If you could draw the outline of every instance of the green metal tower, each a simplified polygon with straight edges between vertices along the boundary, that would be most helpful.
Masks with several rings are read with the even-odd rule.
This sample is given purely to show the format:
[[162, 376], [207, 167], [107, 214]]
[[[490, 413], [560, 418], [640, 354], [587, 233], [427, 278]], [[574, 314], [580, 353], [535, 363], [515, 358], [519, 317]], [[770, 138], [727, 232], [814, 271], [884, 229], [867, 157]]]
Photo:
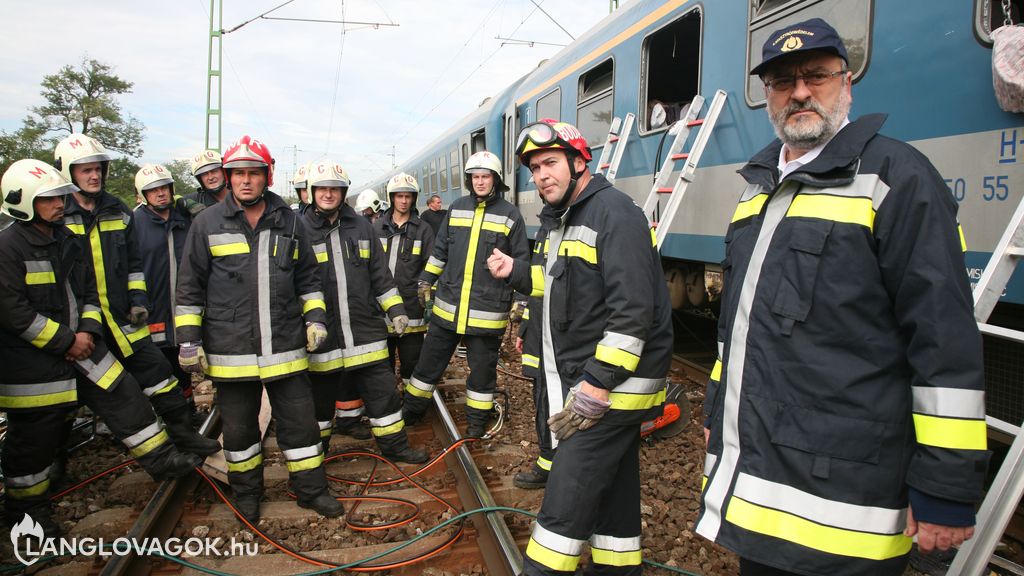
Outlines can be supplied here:
[[[222, 142], [222, 119], [221, 115], [222, 97], [222, 45], [223, 25], [222, 0], [210, 0], [210, 19], [208, 53], [205, 141], [206, 149], [221, 150]], [[213, 135], [211, 133], [214, 117], [217, 117]], [[216, 102], [214, 102], [214, 87], [215, 91]]]

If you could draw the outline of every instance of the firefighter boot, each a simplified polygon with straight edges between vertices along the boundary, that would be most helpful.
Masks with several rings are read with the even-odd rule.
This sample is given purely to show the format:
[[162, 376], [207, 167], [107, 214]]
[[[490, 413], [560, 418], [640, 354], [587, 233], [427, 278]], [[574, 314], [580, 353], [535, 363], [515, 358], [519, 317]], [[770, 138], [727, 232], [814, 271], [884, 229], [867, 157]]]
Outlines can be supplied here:
[[344, 506], [326, 491], [311, 499], [307, 500], [300, 499], [296, 502], [300, 507], [313, 510], [323, 516], [330, 518], [341, 516], [344, 512]]
[[168, 450], [163, 454], [143, 465], [146, 470], [155, 481], [161, 481], [185, 476], [202, 464], [202, 458], [190, 453], [184, 453], [168, 445]]
[[204, 437], [198, 434], [192, 426], [190, 414], [188, 408], [182, 408], [163, 415], [167, 431], [174, 444], [180, 451], [194, 454], [203, 458], [215, 454], [221, 450], [221, 446], [217, 440]]
[[486, 433], [486, 428], [484, 424], [474, 422], [470, 422], [468, 425], [466, 435], [469, 438], [482, 438]]
[[421, 448], [414, 448], [410, 446], [406, 447], [396, 452], [384, 453], [383, 455], [391, 461], [412, 464], [420, 464], [429, 460], [430, 456], [428, 450]]
[[[6, 519], [8, 524], [13, 530], [15, 526], [24, 521], [26, 515], [43, 529], [43, 538], [59, 538], [62, 531], [52, 516], [52, 511], [48, 502], [36, 503], [30, 506], [22, 506], [26, 503], [7, 498], [6, 505]], [[30, 525], [23, 528], [31, 528]]]
[[341, 435], [345, 435], [358, 440], [367, 440], [373, 437], [369, 428], [358, 416], [351, 418], [337, 418], [334, 425], [334, 432]]
[[234, 503], [235, 508], [251, 525], [256, 526], [260, 520], [260, 494], [241, 494], [235, 496]]
[[514, 476], [513, 482], [516, 487], [524, 489], [540, 489], [545, 488], [549, 472], [534, 466], [529, 471], [519, 472]]

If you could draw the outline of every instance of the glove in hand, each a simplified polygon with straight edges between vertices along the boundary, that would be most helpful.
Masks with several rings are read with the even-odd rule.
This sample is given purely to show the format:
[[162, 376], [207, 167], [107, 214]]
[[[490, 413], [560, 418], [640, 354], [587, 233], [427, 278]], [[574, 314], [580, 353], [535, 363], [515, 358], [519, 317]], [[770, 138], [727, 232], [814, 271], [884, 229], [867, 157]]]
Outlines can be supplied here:
[[403, 335], [409, 324], [409, 316], [402, 314], [404, 315], [399, 315], [392, 319], [392, 323], [394, 328], [394, 332], [399, 336]]
[[132, 326], [138, 327], [146, 324], [149, 316], [148, 311], [145, 307], [137, 306], [131, 306], [129, 313], [129, 321]]
[[201, 343], [185, 343], [181, 345], [179, 349], [178, 362], [183, 371], [190, 373], [204, 373], [208, 366], [206, 356]]
[[427, 309], [427, 303], [432, 301], [431, 285], [426, 282], [418, 282], [417, 294], [420, 305]]
[[550, 417], [547, 422], [551, 430], [558, 440], [564, 440], [570, 437], [578, 431], [588, 429], [595, 425], [607, 412], [610, 408], [611, 402], [598, 399], [582, 391], [579, 384], [571, 389], [562, 411]]
[[323, 345], [327, 338], [327, 329], [324, 324], [317, 322], [312, 322], [307, 324], [306, 332], [307, 342], [307, 352], [313, 352], [320, 348]]

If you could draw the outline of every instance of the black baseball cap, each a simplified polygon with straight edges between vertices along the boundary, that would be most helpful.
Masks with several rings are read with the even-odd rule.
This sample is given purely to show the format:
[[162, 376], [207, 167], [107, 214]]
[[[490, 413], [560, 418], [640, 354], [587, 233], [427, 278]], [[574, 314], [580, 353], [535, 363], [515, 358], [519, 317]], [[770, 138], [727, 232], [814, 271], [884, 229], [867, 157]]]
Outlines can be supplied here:
[[845, 47], [837, 31], [830, 25], [819, 17], [790, 25], [773, 32], [765, 42], [762, 49], [762, 61], [750, 71], [750, 75], [761, 75], [770, 63], [778, 59], [791, 54], [815, 50], [830, 52], [842, 58], [848, 65], [849, 61]]

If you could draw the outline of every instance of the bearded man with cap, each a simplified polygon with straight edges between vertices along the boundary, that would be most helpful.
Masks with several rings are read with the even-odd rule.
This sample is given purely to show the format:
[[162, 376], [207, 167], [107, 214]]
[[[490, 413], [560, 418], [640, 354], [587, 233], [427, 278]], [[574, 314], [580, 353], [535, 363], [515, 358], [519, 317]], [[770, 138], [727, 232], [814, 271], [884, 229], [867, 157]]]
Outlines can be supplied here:
[[720, 356], [708, 384], [704, 408], [707, 445], [701, 511], [695, 531], [740, 555], [742, 576], [769, 574], [896, 576], [904, 571], [915, 534], [922, 551], [959, 545], [973, 534], [974, 504], [980, 499], [987, 462], [984, 387], [980, 336], [974, 320], [955, 202], [937, 170], [913, 147], [879, 133], [886, 115], [872, 114], [848, 121], [852, 97], [847, 52], [836, 30], [819, 18], [777, 29], [764, 44], [762, 61], [751, 71], [765, 82], [768, 115], [778, 137], [739, 171], [747, 182], [728, 230], [718, 347]]

